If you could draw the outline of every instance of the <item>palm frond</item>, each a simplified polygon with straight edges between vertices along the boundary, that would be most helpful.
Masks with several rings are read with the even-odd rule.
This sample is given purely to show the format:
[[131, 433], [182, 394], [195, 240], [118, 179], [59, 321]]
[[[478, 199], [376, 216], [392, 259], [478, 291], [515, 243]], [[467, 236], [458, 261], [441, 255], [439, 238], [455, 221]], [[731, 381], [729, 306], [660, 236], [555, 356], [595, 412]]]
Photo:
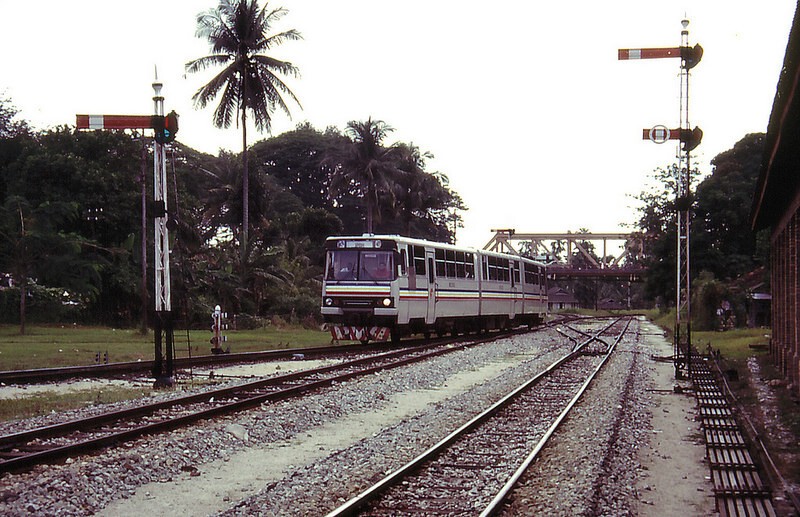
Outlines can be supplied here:
[[269, 35], [272, 25], [289, 12], [285, 8], [269, 9], [267, 4], [259, 8], [257, 0], [220, 0], [217, 8], [200, 13], [197, 17], [197, 36], [209, 40], [213, 54], [186, 63], [186, 71], [192, 73], [212, 67], [223, 65], [225, 69], [197, 92], [193, 98], [196, 107], [204, 107], [224, 89], [219, 106], [214, 114], [214, 123], [219, 127], [229, 127], [236, 110], [246, 110], [252, 112], [257, 129], [270, 131], [271, 114], [277, 109], [291, 117], [288, 101], [292, 101], [302, 108], [296, 96], [281, 78], [285, 76], [299, 77], [299, 69], [291, 63], [261, 53], [287, 41], [302, 39], [301, 33], [293, 29]]
[[226, 54], [215, 54], [213, 55], [205, 56], [191, 61], [185, 64], [185, 71], [188, 73], [193, 73], [207, 69], [215, 66], [224, 65], [231, 61], [233, 57]]

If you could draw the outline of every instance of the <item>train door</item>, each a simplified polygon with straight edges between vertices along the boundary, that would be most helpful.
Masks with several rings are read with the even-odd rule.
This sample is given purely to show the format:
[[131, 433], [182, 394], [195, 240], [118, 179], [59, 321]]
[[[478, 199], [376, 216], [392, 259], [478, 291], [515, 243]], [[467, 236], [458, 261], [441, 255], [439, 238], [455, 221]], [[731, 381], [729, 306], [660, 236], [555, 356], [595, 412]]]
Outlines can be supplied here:
[[524, 290], [520, 276], [520, 269], [521, 263], [517, 260], [510, 260], [511, 272], [511, 293], [512, 299], [511, 312], [508, 317], [512, 320], [515, 316], [523, 313], [523, 304]]
[[437, 287], [436, 280], [434, 254], [433, 250], [426, 250], [426, 257], [428, 281], [428, 296], [426, 322], [428, 324], [433, 324], [436, 320], [436, 293]]

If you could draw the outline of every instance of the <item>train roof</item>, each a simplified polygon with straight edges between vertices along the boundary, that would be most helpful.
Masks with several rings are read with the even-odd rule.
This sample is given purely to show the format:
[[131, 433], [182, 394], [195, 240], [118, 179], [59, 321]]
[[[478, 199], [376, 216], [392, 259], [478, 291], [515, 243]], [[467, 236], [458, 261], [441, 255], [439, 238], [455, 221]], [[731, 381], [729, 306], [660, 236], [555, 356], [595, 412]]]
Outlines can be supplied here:
[[340, 240], [363, 240], [367, 239], [374, 240], [388, 240], [415, 245], [425, 245], [448, 250], [469, 252], [488, 256], [509, 257], [546, 267], [546, 264], [528, 257], [524, 257], [517, 255], [455, 245], [446, 243], [406, 237], [398, 235], [363, 234], [359, 236], [329, 236], [325, 242], [334, 242]]

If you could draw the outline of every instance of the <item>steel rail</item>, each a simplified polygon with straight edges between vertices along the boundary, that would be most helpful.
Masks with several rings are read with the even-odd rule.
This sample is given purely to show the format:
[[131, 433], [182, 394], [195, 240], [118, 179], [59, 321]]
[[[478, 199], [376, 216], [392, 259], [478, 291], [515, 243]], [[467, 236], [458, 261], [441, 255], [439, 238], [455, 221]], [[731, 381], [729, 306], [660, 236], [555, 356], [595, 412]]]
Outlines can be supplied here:
[[[357, 343], [344, 345], [337, 345], [221, 354], [212, 354], [190, 357], [174, 358], [175, 368], [187, 368], [197, 366], [220, 365], [235, 363], [242, 363], [289, 358], [298, 354], [311, 357], [321, 355], [358, 353], [384, 349], [395, 349], [399, 347], [419, 346], [424, 343], [437, 344], [445, 338], [427, 340], [421, 339], [404, 340], [399, 344], [376, 342], [368, 344]], [[130, 361], [105, 364], [81, 365], [50, 368], [42, 368], [0, 371], [0, 383], [11, 384], [28, 384], [79, 377], [103, 377], [152, 371], [154, 360], [147, 361]], [[546, 327], [561, 322], [561, 320], [544, 323], [541, 327]], [[565, 321], [574, 321], [574, 317]]]
[[509, 479], [486, 508], [481, 512], [480, 517], [487, 517], [498, 512], [515, 486], [539, 454], [549, 440], [587, 389], [608, 360], [618, 344], [629, 328], [632, 319], [628, 319], [624, 328], [609, 347], [608, 351], [600, 363], [586, 380], [579, 390], [558, 417], [548, 429], [545, 434], [515, 472]]
[[[166, 431], [203, 419], [222, 414], [243, 410], [266, 402], [284, 399], [350, 379], [428, 359], [505, 337], [509, 333], [500, 333], [479, 338], [438, 340], [438, 350], [427, 351], [425, 346], [406, 348], [323, 367], [300, 371], [233, 386], [180, 397], [152, 404], [147, 404], [123, 410], [0, 436], [0, 459], [0, 472], [26, 468], [80, 452], [85, 452], [115, 443], [124, 442], [143, 435]], [[13, 449], [23, 449], [31, 440], [66, 436], [72, 433], [153, 414], [160, 410], [221, 399], [245, 392], [271, 387], [321, 374], [333, 373], [338, 370], [346, 372], [323, 379], [310, 380], [304, 383], [264, 394], [260, 394], [184, 415], [172, 417], [160, 422], [148, 424], [71, 444], [33, 452], [17, 456]], [[452, 344], [457, 341], [465, 341], [459, 344]], [[373, 366], [366, 366], [371, 363], [379, 363]], [[359, 369], [345, 371], [355, 367]]]
[[[402, 347], [420, 346], [426, 343], [436, 345], [451, 338], [409, 339], [397, 344], [382, 342], [375, 342], [368, 344], [355, 343], [351, 344], [271, 350], [222, 354], [212, 354], [189, 357], [174, 358], [175, 368], [182, 369], [199, 366], [220, 365], [285, 359], [300, 354], [308, 357], [369, 352], [376, 350], [396, 349]], [[104, 364], [80, 365], [50, 368], [41, 368], [0, 371], [0, 383], [11, 384], [28, 384], [82, 377], [98, 378], [152, 371], [154, 360], [146, 361], [129, 361]], [[532, 329], [534, 330], [583, 319], [595, 319], [591, 317], [575, 315], [565, 315]], [[494, 335], [503, 335], [502, 331]]]
[[[186, 368], [200, 366], [255, 362], [290, 358], [295, 355], [300, 354], [307, 356], [356, 353], [383, 348], [397, 348], [397, 345], [354, 344], [346, 345], [285, 349], [225, 354], [213, 354], [190, 357], [174, 358], [175, 368]], [[81, 377], [104, 377], [141, 372], [148, 372], [152, 370], [154, 361], [134, 361], [66, 367], [0, 371], [0, 382], [8, 384], [22, 384]], [[418, 341], [403, 342], [400, 346], [416, 346]]]
[[[346, 502], [326, 515], [326, 517], [336, 517], [353, 516], [366, 505], [379, 497], [389, 488], [398, 484], [402, 479], [416, 471], [426, 462], [437, 456], [464, 435], [475, 429], [488, 420], [499, 411], [561, 366], [581, 354], [582, 347], [595, 340], [590, 337], [578, 347], [554, 362], [544, 370], [510, 392], [482, 412], [442, 439], [424, 452], [401, 467], [389, 474], [369, 488]], [[622, 318], [618, 318], [601, 329], [596, 335], [602, 334]]]

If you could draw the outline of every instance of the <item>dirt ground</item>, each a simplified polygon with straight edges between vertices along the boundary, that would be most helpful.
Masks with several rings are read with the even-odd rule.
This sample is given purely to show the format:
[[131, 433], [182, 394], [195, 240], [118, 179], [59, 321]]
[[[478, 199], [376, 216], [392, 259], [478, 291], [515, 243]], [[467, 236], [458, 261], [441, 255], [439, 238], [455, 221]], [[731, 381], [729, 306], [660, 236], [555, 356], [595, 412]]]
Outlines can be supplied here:
[[[699, 422], [695, 418], [695, 400], [693, 392], [675, 393], [674, 386], [689, 387], [689, 381], [676, 381], [673, 362], [652, 361], [652, 376], [655, 405], [652, 409], [652, 422], [653, 436], [648, 447], [640, 451], [639, 460], [645, 472], [639, 480], [637, 488], [641, 496], [639, 510], [639, 515], [647, 517], [661, 517], [675, 515], [703, 516], [716, 514], [713, 486], [705, 456], [705, 445]], [[672, 355], [672, 345], [661, 334], [660, 329], [649, 322], [642, 324], [642, 337], [652, 349], [652, 357], [668, 357]]]

